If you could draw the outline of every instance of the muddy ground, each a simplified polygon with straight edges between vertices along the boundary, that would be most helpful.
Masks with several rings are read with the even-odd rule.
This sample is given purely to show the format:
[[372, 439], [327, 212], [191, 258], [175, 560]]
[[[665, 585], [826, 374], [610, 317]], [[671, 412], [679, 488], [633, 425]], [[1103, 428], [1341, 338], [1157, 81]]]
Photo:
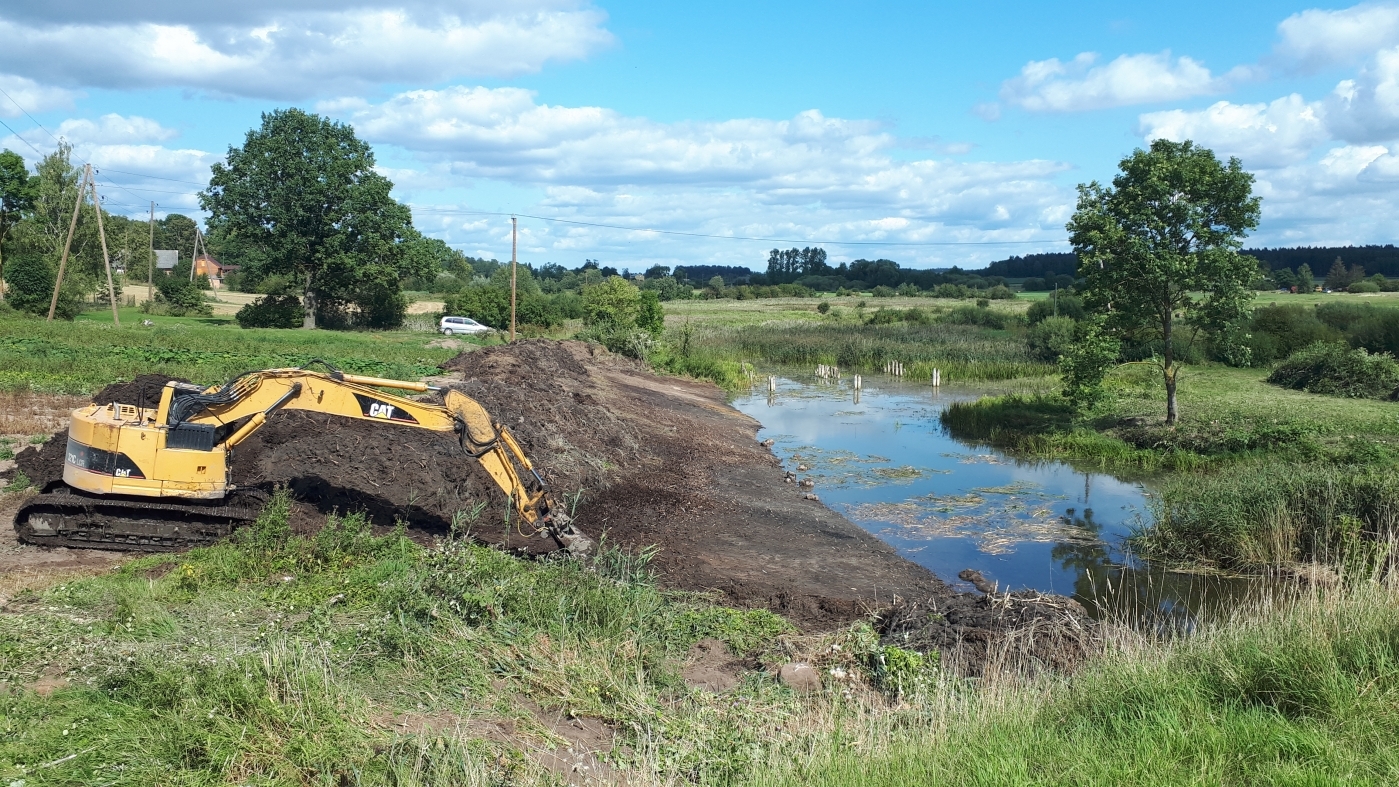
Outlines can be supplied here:
[[[722, 390], [706, 382], [654, 375], [637, 363], [583, 343], [528, 340], [461, 354], [445, 364], [438, 382], [478, 399], [494, 417], [509, 426], [558, 498], [576, 515], [576, 526], [592, 538], [631, 550], [656, 547], [655, 568], [667, 586], [717, 593], [725, 603], [776, 610], [807, 630], [830, 629], [892, 605], [918, 613], [887, 629], [887, 638], [947, 648], [953, 643], [1008, 643], [1006, 630], [1032, 623], [1041, 630], [1078, 615], [1073, 611], [1026, 615], [1025, 604], [990, 603], [984, 596], [956, 596], [942, 581], [789, 482], [778, 460], [755, 439], [758, 423], [727, 406]], [[364, 510], [382, 526], [402, 518], [421, 536], [445, 535], [460, 514], [486, 504], [470, 527], [474, 537], [535, 552], [542, 544], [506, 530], [504, 498], [474, 462], [463, 456], [455, 437], [374, 421], [359, 421], [285, 410], [234, 452], [234, 483], [265, 488], [286, 483], [300, 499], [322, 511]], [[39, 486], [61, 471], [62, 439], [16, 457], [22, 470]], [[144, 379], [102, 392], [97, 399], [135, 402], [156, 380]], [[1026, 650], [1036, 661], [1058, 664], [1076, 660], [1076, 639], [1043, 653]], [[915, 630], [910, 621], [931, 616], [943, 621], [935, 631]]]

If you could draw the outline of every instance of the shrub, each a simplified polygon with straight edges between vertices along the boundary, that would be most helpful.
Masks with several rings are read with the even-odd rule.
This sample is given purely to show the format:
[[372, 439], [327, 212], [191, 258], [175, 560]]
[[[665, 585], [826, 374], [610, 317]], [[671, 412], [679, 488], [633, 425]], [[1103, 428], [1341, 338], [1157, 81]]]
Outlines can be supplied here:
[[[5, 260], [5, 282], [7, 286], [6, 299], [13, 308], [20, 311], [46, 315], [51, 302], [56, 270], [42, 253], [29, 251], [8, 254]], [[83, 310], [83, 299], [81, 289], [71, 271], [66, 276], [65, 285], [59, 296], [54, 316], [70, 321]]]
[[1033, 292], [1044, 291], [1049, 289], [1044, 279], [1039, 277], [1029, 277], [1024, 280], [1022, 284], [1022, 290], [1026, 292]]
[[1367, 280], [1362, 280], [1349, 285], [1347, 291], [1351, 293], [1379, 293], [1381, 288], [1375, 282]]
[[1348, 331], [1351, 345], [1374, 353], [1385, 352], [1392, 354], [1399, 352], [1399, 309], [1387, 308], [1374, 309], [1373, 314], [1366, 319], [1353, 324]]
[[300, 299], [292, 295], [275, 296], [265, 295], [241, 308], [235, 315], [235, 319], [242, 328], [298, 328], [303, 324], [304, 310]]
[[982, 307], [963, 305], [955, 308], [944, 317], [942, 321], [953, 324], [970, 325], [1002, 330], [1019, 321], [1017, 315]]
[[1085, 315], [1082, 299], [1077, 296], [1060, 293], [1056, 299], [1054, 296], [1032, 303], [1026, 313], [1026, 318], [1029, 324], [1033, 325], [1043, 320], [1056, 315], [1077, 320], [1083, 319]]
[[637, 327], [655, 336], [659, 336], [664, 331], [664, 312], [657, 292], [648, 290], [641, 291], [640, 312], [636, 322]]
[[1016, 295], [1012, 290], [1003, 284], [999, 284], [989, 288], [986, 292], [986, 297], [995, 300], [1015, 299]]
[[890, 287], [882, 285], [879, 285], [874, 288], [872, 292], [873, 297], [882, 298], [887, 298], [894, 297], [897, 291]]
[[585, 287], [582, 292], [584, 313], [584, 324], [589, 326], [602, 325], [615, 325], [625, 327], [635, 326], [641, 311], [641, 295], [637, 287], [619, 276], [614, 276], [596, 284]]
[[1051, 362], [1056, 361], [1072, 346], [1074, 339], [1075, 321], [1069, 317], [1061, 316], [1044, 319], [1032, 326], [1027, 335], [1027, 343], [1032, 357]]
[[1340, 333], [1318, 317], [1320, 310], [1315, 313], [1300, 305], [1272, 305], [1256, 309], [1249, 325], [1252, 337], [1245, 342], [1250, 349], [1252, 364], [1268, 364], [1318, 342], [1340, 340]]
[[1268, 382], [1282, 387], [1328, 395], [1353, 398], [1386, 398], [1399, 387], [1399, 366], [1389, 354], [1371, 354], [1363, 349], [1351, 349], [1340, 343], [1320, 342], [1296, 352], [1279, 365], [1268, 378]]
[[830, 311], [831, 307], [830, 303], [824, 300], [817, 305], [816, 309], [818, 313], [822, 314], [826, 314]]

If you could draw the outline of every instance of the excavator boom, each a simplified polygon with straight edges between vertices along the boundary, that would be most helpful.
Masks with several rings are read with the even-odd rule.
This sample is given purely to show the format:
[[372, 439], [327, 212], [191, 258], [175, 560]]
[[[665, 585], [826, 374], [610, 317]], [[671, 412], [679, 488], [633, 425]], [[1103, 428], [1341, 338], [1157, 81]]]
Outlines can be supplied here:
[[223, 385], [207, 388], [168, 382], [154, 408], [126, 404], [90, 405], [73, 411], [65, 459], [63, 485], [28, 501], [16, 515], [15, 526], [22, 540], [36, 543], [163, 551], [213, 542], [258, 513], [265, 498], [258, 490], [240, 490], [231, 482], [230, 453], [281, 409], [298, 409], [403, 427], [457, 434], [465, 453], [476, 460], [507, 497], [522, 535], [549, 534], [564, 548], [586, 549], [586, 539], [571, 529], [524, 452], [506, 427], [492, 419], [480, 403], [457, 391], [448, 390], [442, 404], [419, 402], [380, 390], [386, 388], [418, 392], [437, 390], [425, 384], [346, 374], [327, 365], [326, 373], [298, 367], [245, 373]]

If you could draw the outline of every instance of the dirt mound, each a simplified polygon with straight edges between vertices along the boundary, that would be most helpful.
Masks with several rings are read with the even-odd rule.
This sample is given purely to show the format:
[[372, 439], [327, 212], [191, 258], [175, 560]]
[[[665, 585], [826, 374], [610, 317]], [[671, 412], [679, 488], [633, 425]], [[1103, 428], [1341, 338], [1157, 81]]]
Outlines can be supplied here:
[[944, 664], [961, 674], [977, 678], [992, 670], [1028, 675], [1046, 671], [1068, 674], [1101, 649], [1098, 623], [1088, 618], [1084, 609], [1072, 599], [1033, 592], [999, 593], [987, 585], [978, 573], [968, 570], [959, 575], [975, 584], [983, 595], [963, 594], [899, 603], [879, 614], [875, 626], [885, 644], [926, 652], [936, 650], [942, 654]]
[[35, 488], [43, 490], [62, 480], [67, 440], [67, 429], [56, 432], [44, 445], [30, 446], [15, 455], [16, 470], [24, 474]]
[[[448, 531], [459, 512], [471, 512], [484, 503], [478, 522], [503, 523], [506, 500], [477, 463], [464, 453], [455, 435], [412, 429], [375, 421], [365, 421], [302, 411], [287, 411], [278, 414], [233, 451], [233, 480], [239, 486], [269, 489], [286, 484], [297, 498], [314, 504], [323, 511], [362, 511], [379, 525], [390, 525], [401, 519], [415, 527], [441, 533]], [[535, 550], [553, 547], [539, 539], [522, 540], [517, 534], [509, 545], [519, 547], [534, 544]], [[492, 524], [491, 540], [500, 542], [503, 528]]]
[[159, 374], [146, 374], [137, 377], [130, 382], [110, 384], [93, 396], [92, 402], [101, 405], [116, 403], [150, 407], [158, 405], [162, 389], [166, 383], [172, 381], [186, 383], [191, 381]]

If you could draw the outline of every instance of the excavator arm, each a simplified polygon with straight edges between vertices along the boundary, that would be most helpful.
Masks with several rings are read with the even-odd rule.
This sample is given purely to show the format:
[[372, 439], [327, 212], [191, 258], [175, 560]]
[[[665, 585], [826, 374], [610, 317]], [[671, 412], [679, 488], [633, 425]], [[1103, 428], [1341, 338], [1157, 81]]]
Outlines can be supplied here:
[[165, 385], [154, 408], [119, 404], [87, 406], [73, 412], [63, 478], [70, 490], [110, 503], [112, 497], [179, 498], [218, 502], [234, 491], [227, 460], [230, 451], [257, 431], [278, 409], [305, 410], [396, 426], [457, 434], [464, 451], [483, 467], [508, 499], [522, 535], [550, 534], [561, 546], [576, 550], [587, 548], [586, 539], [573, 530], [509, 429], [492, 419], [479, 402], [457, 391], [448, 390], [442, 405], [415, 401], [380, 389], [420, 392], [440, 390], [426, 384], [347, 374], [327, 365], [324, 373], [303, 367], [246, 372], [223, 385], [206, 388], [171, 382]]

